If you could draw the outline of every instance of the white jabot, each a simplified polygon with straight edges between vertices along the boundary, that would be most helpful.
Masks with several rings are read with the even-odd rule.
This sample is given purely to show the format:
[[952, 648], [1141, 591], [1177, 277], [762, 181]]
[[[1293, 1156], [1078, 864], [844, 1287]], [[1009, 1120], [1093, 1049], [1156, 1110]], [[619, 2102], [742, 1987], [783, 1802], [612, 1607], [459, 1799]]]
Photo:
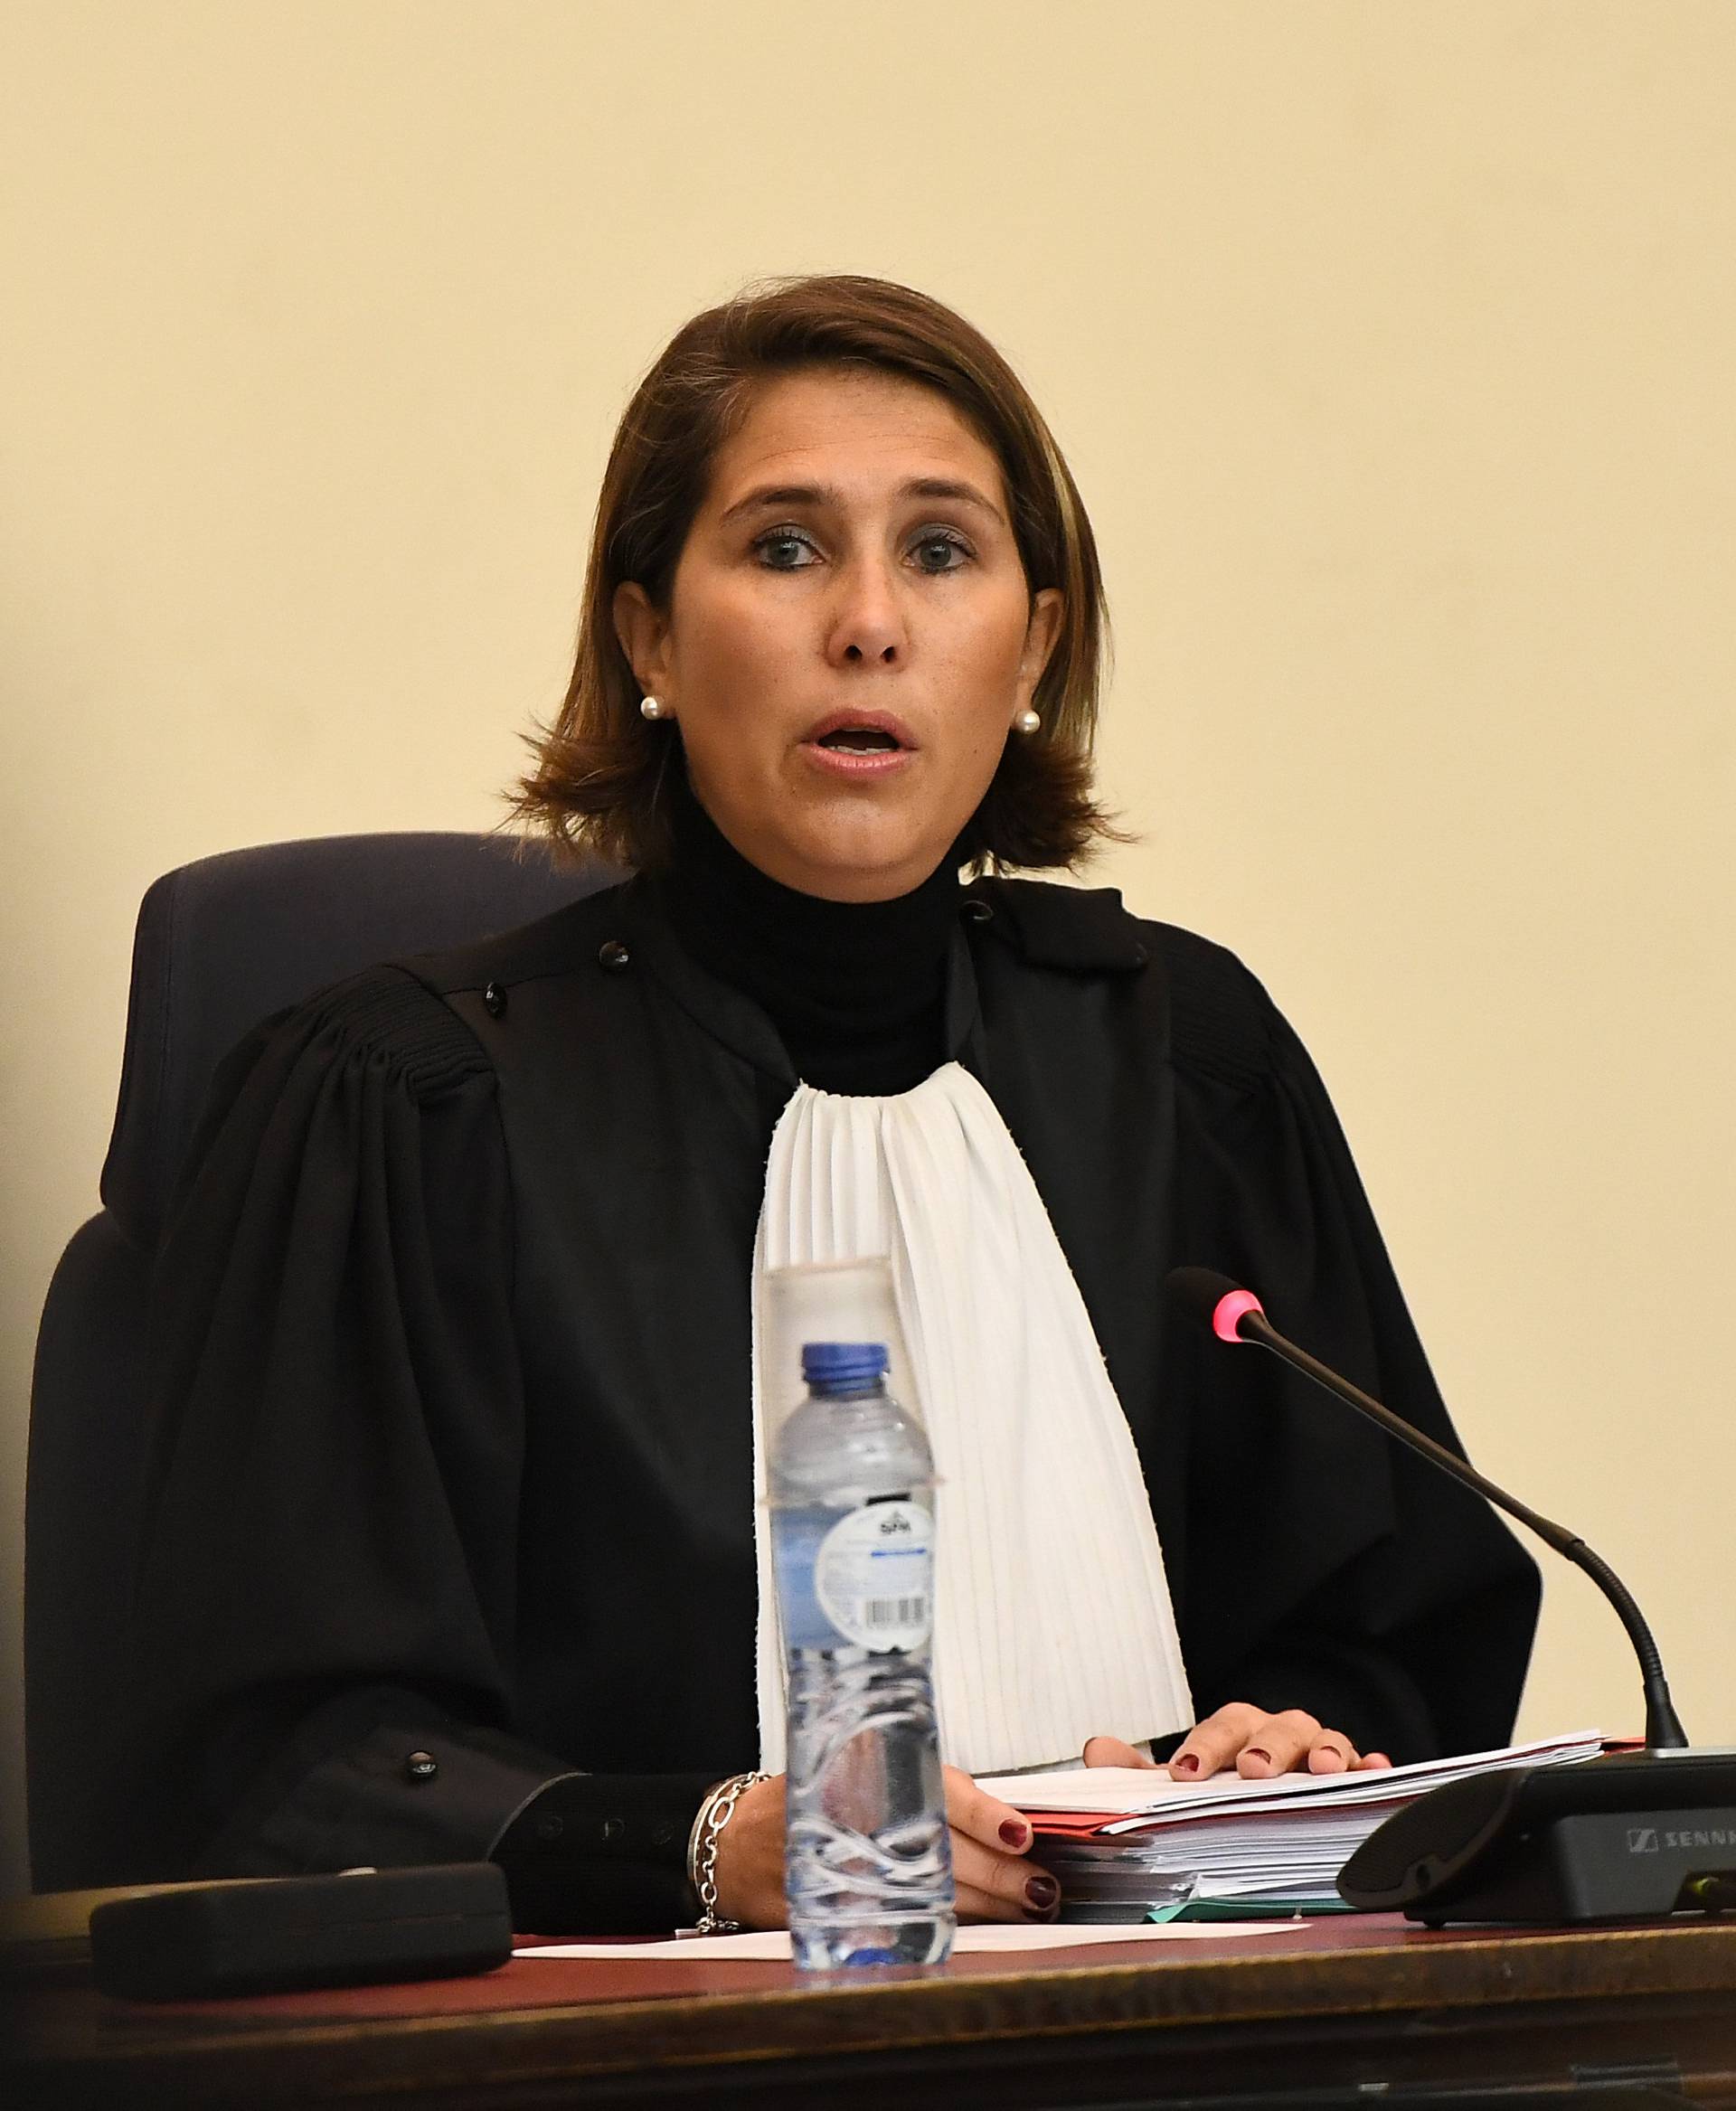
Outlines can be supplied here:
[[[755, 1269], [885, 1256], [939, 1479], [934, 1672], [944, 1758], [975, 1773], [1076, 1760], [1087, 1738], [1099, 1732], [1137, 1740], [1186, 1728], [1193, 1719], [1163, 1560], [1137, 1453], [1081, 1297], [1026, 1165], [986, 1091], [962, 1066], [949, 1062], [909, 1093], [885, 1098], [832, 1095], [799, 1086], [772, 1138]], [[760, 1318], [756, 1297], [754, 1397], [760, 1612], [757, 1670], [762, 1767], [778, 1772], [785, 1765], [785, 1703], [766, 1508]]]

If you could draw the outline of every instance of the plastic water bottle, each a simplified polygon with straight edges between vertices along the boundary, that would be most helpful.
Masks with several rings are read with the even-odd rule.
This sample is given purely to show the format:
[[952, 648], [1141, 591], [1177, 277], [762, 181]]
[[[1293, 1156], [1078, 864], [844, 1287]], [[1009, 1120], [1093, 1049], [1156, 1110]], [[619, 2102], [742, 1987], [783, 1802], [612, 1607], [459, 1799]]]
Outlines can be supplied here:
[[924, 1433], [886, 1390], [887, 1352], [883, 1344], [816, 1343], [802, 1350], [808, 1398], [783, 1424], [769, 1463], [774, 1553], [788, 1673], [786, 1888], [794, 1959], [803, 1968], [938, 1962], [948, 1955], [955, 1926], [954, 1889], [929, 1666], [933, 1564], [932, 1457]]

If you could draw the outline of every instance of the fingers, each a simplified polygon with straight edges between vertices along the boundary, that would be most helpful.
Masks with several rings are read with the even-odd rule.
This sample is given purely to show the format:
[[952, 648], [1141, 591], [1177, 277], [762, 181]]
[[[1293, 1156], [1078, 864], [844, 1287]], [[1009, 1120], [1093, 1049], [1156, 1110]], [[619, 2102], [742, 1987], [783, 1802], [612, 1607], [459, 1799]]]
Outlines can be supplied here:
[[1265, 1712], [1247, 1703], [1229, 1703], [1195, 1725], [1167, 1763], [1172, 1777], [1182, 1781], [1205, 1779], [1235, 1761], [1252, 1738], [1257, 1725], [1268, 1720]]
[[1168, 1762], [1173, 1779], [1199, 1781], [1231, 1766], [1241, 1778], [1269, 1778], [1294, 1769], [1323, 1775], [1392, 1764], [1384, 1753], [1362, 1757], [1345, 1734], [1325, 1727], [1303, 1710], [1267, 1712], [1249, 1703], [1229, 1703], [1194, 1727]]
[[1355, 1755], [1345, 1738], [1326, 1730], [1314, 1717], [1301, 1710], [1288, 1710], [1265, 1717], [1253, 1729], [1236, 1759], [1237, 1772], [1245, 1778], [1267, 1778], [1293, 1769], [1334, 1774], [1345, 1771]]
[[1238, 1771], [1246, 1777], [1260, 1778], [1290, 1770], [1307, 1771], [1316, 1775], [1339, 1773], [1358, 1768], [1363, 1762], [1352, 1740], [1343, 1732], [1325, 1727], [1303, 1710], [1290, 1710], [1268, 1718], [1238, 1758]]
[[948, 1823], [954, 1832], [992, 1849], [1008, 1851], [1014, 1855], [1023, 1854], [1033, 1838], [1032, 1824], [1017, 1808], [986, 1794], [967, 1773], [949, 1766], [943, 1767]]
[[1009, 1922], [1053, 1920], [1059, 1911], [1060, 1888], [1052, 1875], [1027, 1860], [985, 1848], [978, 1842], [955, 1832], [951, 1841], [958, 1909], [962, 1919]]
[[[1049, 1873], [1025, 1858], [1035, 1838], [1030, 1821], [1014, 1806], [988, 1795], [965, 1772], [949, 1766], [943, 1770], [959, 1917], [965, 1920], [1046, 1922], [1057, 1918], [1060, 1887]], [[1232, 1764], [1242, 1777], [1258, 1778], [1299, 1768], [1317, 1774], [1391, 1768], [1392, 1761], [1383, 1751], [1359, 1755], [1349, 1739], [1299, 1710], [1270, 1714], [1249, 1703], [1230, 1703], [1194, 1727], [1168, 1763], [1173, 1778], [1203, 1780]], [[719, 1840], [715, 1876], [722, 1911], [749, 1927], [783, 1926], [784, 1778], [780, 1776], [744, 1791]], [[1148, 1757], [1118, 1738], [1098, 1737], [1087, 1741], [1083, 1756], [1087, 1767], [1155, 1767]]]
[[1053, 1919], [1059, 1908], [1059, 1887], [1049, 1874], [1024, 1859], [1034, 1835], [1029, 1820], [1014, 1807], [984, 1793], [967, 1774], [948, 1766], [944, 1771], [958, 1907], [961, 1919], [1009, 1921]]
[[[1049, 1873], [1024, 1858], [1034, 1836], [1030, 1822], [1015, 1808], [981, 1792], [969, 1776], [949, 1767], [944, 1770], [958, 1914], [966, 1920], [1048, 1922], [1059, 1914], [1060, 1886]], [[715, 1879], [722, 1914], [750, 1927], [774, 1927], [785, 1925], [784, 1868], [785, 1779], [780, 1776], [742, 1792], [718, 1838]]]
[[1086, 1740], [1082, 1753], [1083, 1765], [1088, 1767], [1126, 1767], [1156, 1770], [1156, 1765], [1149, 1755], [1118, 1739], [1108, 1736], [1098, 1736]]

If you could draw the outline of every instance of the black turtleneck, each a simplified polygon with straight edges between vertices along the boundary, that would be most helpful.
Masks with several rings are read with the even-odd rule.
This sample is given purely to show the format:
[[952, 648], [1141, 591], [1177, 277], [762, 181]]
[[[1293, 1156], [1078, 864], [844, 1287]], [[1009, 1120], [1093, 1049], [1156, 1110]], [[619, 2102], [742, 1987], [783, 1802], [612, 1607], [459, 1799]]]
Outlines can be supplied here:
[[908, 1090], [942, 1061], [946, 965], [961, 895], [953, 860], [948, 859], [916, 890], [888, 901], [835, 902], [791, 890], [760, 872], [729, 843], [692, 794], [683, 772], [673, 807], [673, 864], [658, 876], [658, 891], [680, 941], [696, 961], [760, 1004], [779, 1032], [798, 1077], [816, 1088], [835, 1093], [888, 1095]]

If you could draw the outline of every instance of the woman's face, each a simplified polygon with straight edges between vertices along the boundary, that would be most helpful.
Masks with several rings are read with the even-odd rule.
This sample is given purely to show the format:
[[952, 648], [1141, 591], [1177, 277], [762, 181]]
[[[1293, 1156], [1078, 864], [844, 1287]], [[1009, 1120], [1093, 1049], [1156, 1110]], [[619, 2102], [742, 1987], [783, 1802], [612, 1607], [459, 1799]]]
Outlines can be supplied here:
[[679, 561], [665, 616], [632, 583], [617, 592], [616, 626], [638, 681], [675, 716], [697, 798], [735, 849], [774, 879], [807, 893], [844, 901], [889, 899], [915, 888], [937, 868], [986, 792], [1016, 716], [1028, 707], [1061, 623], [1061, 594], [1052, 588], [1030, 596], [995, 456], [938, 393], [886, 373], [807, 370], [763, 384], [742, 427], [722, 447]]

